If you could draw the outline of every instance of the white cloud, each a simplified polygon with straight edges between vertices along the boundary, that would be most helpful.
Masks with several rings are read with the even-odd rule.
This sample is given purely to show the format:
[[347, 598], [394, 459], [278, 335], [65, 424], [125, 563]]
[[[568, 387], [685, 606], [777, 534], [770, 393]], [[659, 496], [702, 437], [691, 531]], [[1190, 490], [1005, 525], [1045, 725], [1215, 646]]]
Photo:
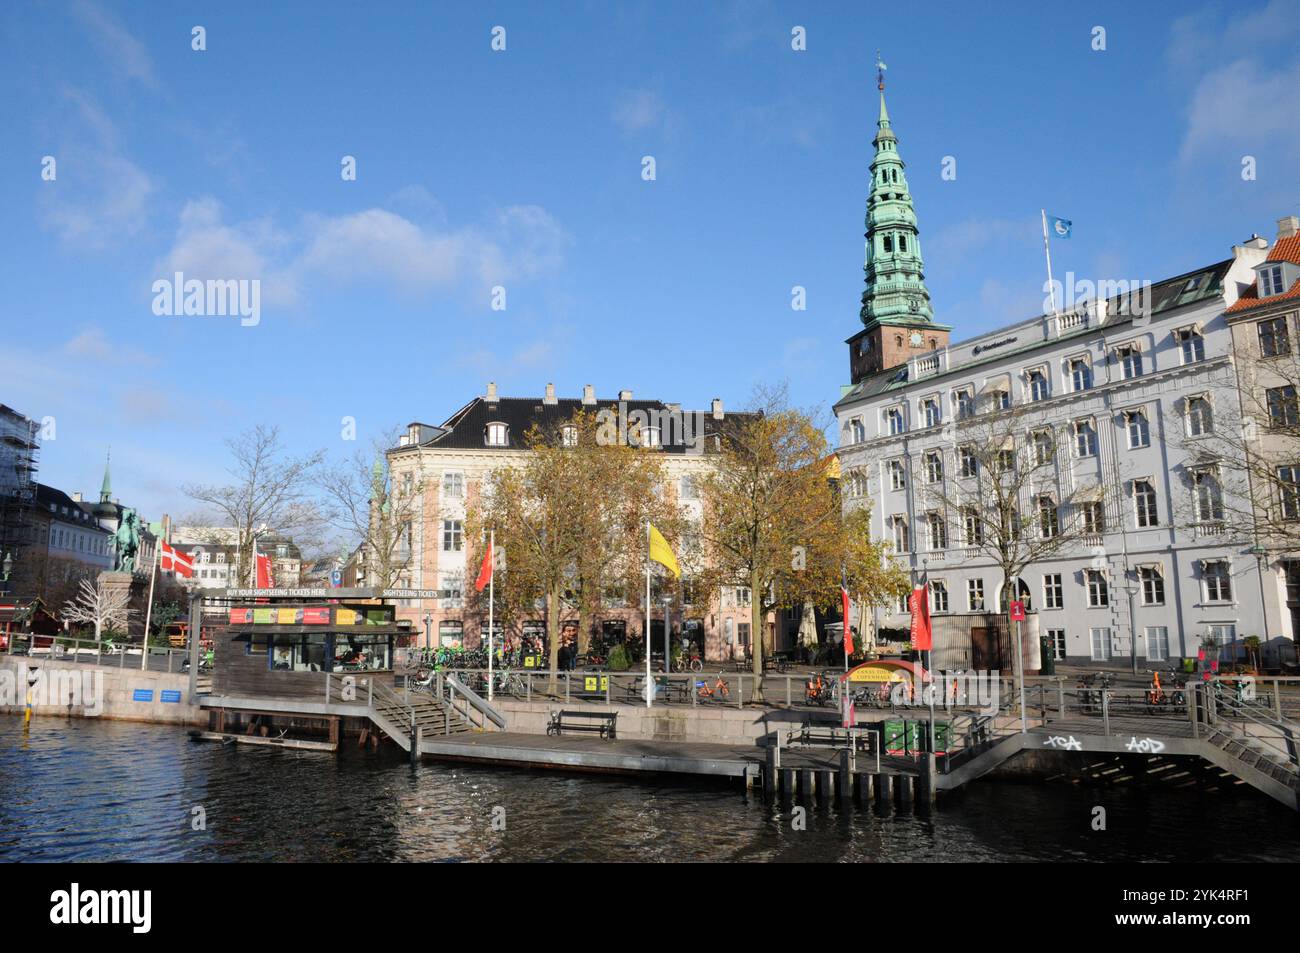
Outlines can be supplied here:
[[38, 206], [42, 209], [45, 225], [54, 229], [65, 243], [98, 249], [109, 247], [138, 233], [147, 223], [149, 199], [156, 189], [152, 178], [120, 151], [116, 126], [91, 97], [82, 91], [69, 88], [64, 95], [73, 111], [62, 125], [60, 143], [52, 153], [58, 163], [55, 181], [38, 183]]
[[546, 211], [536, 206], [515, 206], [499, 210], [490, 226], [450, 228], [418, 223], [387, 209], [373, 208], [338, 216], [308, 215], [295, 227], [282, 229], [268, 218], [235, 224], [224, 222], [222, 209], [214, 199], [207, 197], [188, 202], [182, 211], [175, 242], [156, 267], [160, 278], [180, 270], [188, 278], [261, 279], [264, 302], [288, 307], [302, 303], [312, 287], [322, 284], [377, 284], [404, 295], [468, 288], [480, 293], [493, 285], [534, 278], [558, 269], [570, 237]]
[[122, 346], [111, 341], [99, 326], [88, 326], [83, 328], [72, 338], [63, 345], [63, 353], [73, 359], [86, 361], [102, 365], [129, 366], [150, 366], [158, 364], [158, 358], [133, 348]]
[[639, 132], [652, 127], [666, 125], [669, 120], [669, 113], [661, 97], [651, 90], [640, 89], [626, 91], [618, 97], [611, 111], [611, 119], [626, 132]]
[[1204, 76], [1194, 90], [1187, 112], [1187, 129], [1181, 149], [1181, 158], [1186, 161], [1198, 155], [1217, 152], [1230, 155], [1254, 154], [1263, 146], [1280, 146], [1288, 156], [1300, 153], [1300, 126], [1294, 118], [1300, 114], [1300, 64], [1270, 72], [1251, 60], [1238, 60]]
[[151, 87], [156, 85], [153, 64], [146, 47], [137, 39], [112, 15], [101, 6], [91, 0], [77, 0], [72, 7], [72, 13], [91, 37], [104, 59], [130, 78]]

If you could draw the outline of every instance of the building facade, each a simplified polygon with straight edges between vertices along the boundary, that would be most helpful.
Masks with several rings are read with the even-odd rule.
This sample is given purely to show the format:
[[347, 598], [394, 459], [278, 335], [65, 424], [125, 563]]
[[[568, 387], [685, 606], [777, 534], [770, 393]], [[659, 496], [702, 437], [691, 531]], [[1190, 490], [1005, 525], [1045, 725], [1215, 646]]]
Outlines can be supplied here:
[[[607, 410], [629, 421], [646, 420], [637, 438], [640, 445], [661, 455], [668, 489], [688, 518], [697, 522], [703, 517], [695, 480], [711, 465], [708, 450], [727, 414], [717, 398], [706, 411], [683, 411], [679, 405], [634, 398], [631, 391], [621, 391], [615, 399], [598, 400], [589, 384], [581, 398], [559, 398], [549, 383], [544, 397], [501, 398], [491, 383], [484, 395], [476, 397], [439, 426], [412, 422], [387, 457], [394, 493], [419, 492], [411, 511], [409, 549], [397, 583], [403, 587], [450, 591], [451, 598], [400, 602], [397, 616], [411, 620], [432, 645], [479, 645], [486, 632], [486, 619], [469, 611], [464, 595], [478, 568], [467, 566], [466, 519], [488, 476], [500, 467], [523, 467], [529, 455], [524, 438], [532, 426], [559, 426], [576, 412]], [[750, 592], [746, 587], [725, 587], [719, 599], [706, 604], [676, 603], [671, 630], [684, 634], [712, 660], [742, 658], [751, 639]], [[644, 636], [644, 593], [611, 594], [583, 641], [601, 636], [605, 641]], [[364, 552], [358, 551], [345, 569], [345, 578], [372, 583]], [[545, 608], [539, 605], [535, 617], [522, 621], [517, 636], [545, 636]], [[658, 421], [690, 419], [691, 432], [686, 440]], [[652, 638], [663, 632], [658, 621], [652, 623]], [[690, 585], [683, 587], [683, 600], [691, 600]], [[654, 615], [662, 619], [662, 605], [654, 605]], [[561, 619], [577, 618], [565, 608]]]
[[[1231, 258], [1162, 281], [1135, 286], [1102, 283], [1082, 303], [952, 344], [921, 306], [886, 323], [878, 315], [871, 260], [888, 246], [899, 250], [898, 220], [913, 223], [916, 217], [894, 210], [887, 220], [872, 213], [887, 203], [911, 205], [910, 195], [880, 181], [879, 170], [901, 162], [883, 101], [868, 216], [867, 285], [862, 330], [849, 339], [851, 379], [836, 407], [846, 507], [871, 505], [873, 528], [917, 578], [928, 577], [933, 614], [999, 612], [1011, 597], [1025, 601], [1056, 658], [1071, 662], [1164, 667], [1213, 643], [1236, 655], [1245, 636], [1259, 636], [1279, 661], [1294, 661], [1293, 628], [1278, 617], [1279, 578], [1227, 520], [1235, 501], [1211, 445], [1217, 428], [1238, 428], [1242, 417], [1233, 334], [1227, 316], [1257, 281], [1265, 250], [1250, 242], [1233, 248]], [[983, 415], [1015, 423], [1003, 439], [1006, 461], [1033, 460], [1034, 469], [1012, 514], [1038, 513], [1035, 532], [1057, 533], [1064, 542], [1023, 570], [1011, 593], [1005, 593], [1000, 564], [989, 551], [980, 517], [990, 479], [973, 465], [979, 449], [969, 446]], [[906, 628], [909, 616], [902, 605], [878, 613], [877, 626]], [[914, 273], [921, 282], [918, 248]]]

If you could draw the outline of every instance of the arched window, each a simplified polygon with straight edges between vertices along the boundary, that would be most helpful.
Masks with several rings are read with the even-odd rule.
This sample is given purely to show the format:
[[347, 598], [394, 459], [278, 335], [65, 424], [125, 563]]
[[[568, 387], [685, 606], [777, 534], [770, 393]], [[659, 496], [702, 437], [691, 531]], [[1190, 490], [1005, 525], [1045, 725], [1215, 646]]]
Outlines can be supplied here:
[[485, 441], [488, 446], [494, 446], [503, 447], [508, 445], [508, 424], [498, 422], [488, 423], [485, 432]]
[[883, 250], [886, 253], [893, 253], [893, 243], [891, 235], [885, 235], [882, 240]]
[[899, 252], [906, 252], [907, 250], [906, 235], [900, 235], [898, 242]]

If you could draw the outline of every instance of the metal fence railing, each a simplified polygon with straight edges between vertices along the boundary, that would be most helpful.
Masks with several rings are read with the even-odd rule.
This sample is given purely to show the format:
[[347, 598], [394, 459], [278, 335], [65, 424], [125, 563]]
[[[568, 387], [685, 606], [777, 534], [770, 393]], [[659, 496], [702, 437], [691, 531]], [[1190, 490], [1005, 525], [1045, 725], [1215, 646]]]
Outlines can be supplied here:
[[24, 633], [11, 633], [2, 654], [69, 663], [92, 664], [178, 673], [188, 670], [189, 650], [149, 644], [144, 650], [147, 654], [147, 660], [142, 659], [142, 647], [137, 643], [119, 643], [109, 640], [96, 640], [65, 636], [43, 636]]

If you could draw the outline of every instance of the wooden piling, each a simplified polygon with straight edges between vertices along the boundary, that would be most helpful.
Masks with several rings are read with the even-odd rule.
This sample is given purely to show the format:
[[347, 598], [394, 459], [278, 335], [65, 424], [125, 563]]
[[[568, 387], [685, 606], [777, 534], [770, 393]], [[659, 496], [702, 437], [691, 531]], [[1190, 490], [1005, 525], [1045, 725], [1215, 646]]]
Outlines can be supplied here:
[[875, 802], [878, 809], [886, 812], [892, 808], [893, 798], [893, 775], [883, 773], [875, 776]]
[[806, 806], [812, 807], [814, 803], [815, 789], [814, 770], [811, 768], [802, 768], [799, 773], [799, 799]]

